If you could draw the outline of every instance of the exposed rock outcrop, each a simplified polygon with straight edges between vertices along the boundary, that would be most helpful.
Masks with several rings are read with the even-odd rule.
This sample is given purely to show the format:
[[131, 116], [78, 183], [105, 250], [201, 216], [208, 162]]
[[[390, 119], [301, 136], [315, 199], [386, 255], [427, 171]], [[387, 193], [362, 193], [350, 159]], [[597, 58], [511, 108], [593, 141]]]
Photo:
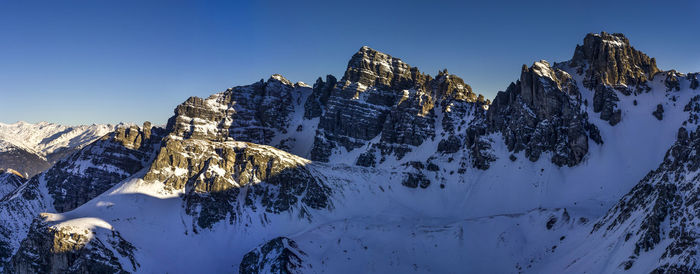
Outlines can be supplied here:
[[[39, 218], [32, 223], [30, 233], [23, 242], [21, 247], [5, 269], [5, 273], [127, 273], [129, 269], [136, 271], [138, 264], [134, 258], [135, 247], [123, 239], [117, 231], [99, 231], [83, 230], [70, 227], [53, 227]], [[123, 265], [124, 261], [128, 261], [131, 265]], [[98, 233], [103, 235], [96, 237]]]
[[299, 273], [299, 274], [307, 272], [312, 267], [304, 261], [307, 256], [297, 245], [294, 241], [286, 237], [278, 237], [251, 251], [246, 254], [240, 264], [238, 273]]
[[[262, 80], [251, 85], [234, 87], [220, 93], [214, 94], [206, 99], [192, 97], [176, 108], [174, 116], [168, 120], [167, 131], [181, 138], [196, 138], [217, 141], [236, 140], [274, 146], [280, 149], [300, 155], [308, 155], [311, 146], [306, 147], [298, 143], [309, 143], [303, 138], [310, 138], [305, 135], [305, 130], [300, 123], [308, 110], [310, 116], [323, 101], [323, 92], [318, 90], [325, 88], [317, 85], [316, 94], [312, 94], [312, 89], [303, 83], [293, 84], [280, 75], [275, 74], [266, 81]], [[308, 98], [306, 107], [304, 98]], [[308, 99], [315, 103], [309, 103]], [[329, 82], [333, 79], [331, 75]]]
[[629, 40], [624, 35], [617, 33], [610, 34], [602, 32], [598, 34], [588, 34], [584, 39], [583, 45], [577, 45], [574, 55], [569, 64], [577, 69], [578, 73], [584, 75], [583, 85], [595, 92], [594, 107], [594, 112], [601, 112], [601, 119], [609, 121], [611, 125], [617, 124], [621, 118], [617, 109], [617, 92], [627, 95], [649, 91], [650, 87], [646, 83], [660, 71], [657, 67], [655, 59], [650, 57], [630, 46]]
[[593, 103], [593, 108], [594, 112], [600, 113], [600, 118], [603, 120], [608, 121], [610, 125], [615, 125], [621, 121], [622, 117], [622, 111], [618, 106], [619, 98], [614, 90], [606, 87], [606, 86], [601, 85], [597, 86], [594, 92]]
[[416, 68], [410, 66], [399, 59], [363, 46], [350, 60], [344, 76], [330, 93], [325, 110], [320, 120], [311, 155], [311, 160], [328, 161], [334, 149], [354, 150], [368, 144], [370, 140], [379, 136], [379, 141], [371, 147], [383, 156], [394, 155], [399, 159], [426, 140], [435, 138], [435, 125], [437, 121], [437, 112], [444, 112], [452, 102], [465, 102], [482, 105], [489, 103], [482, 97], [475, 94], [470, 87], [460, 78], [449, 74], [446, 70], [439, 72], [435, 78], [422, 73]]
[[157, 181], [164, 184], [166, 188], [172, 191], [184, 191], [183, 197], [187, 213], [195, 216], [196, 223], [191, 225], [194, 232], [201, 228], [210, 228], [217, 222], [228, 219], [232, 224], [242, 217], [240, 211], [243, 207], [258, 211], [271, 213], [296, 212], [300, 218], [311, 218], [306, 209], [316, 209], [331, 208], [330, 189], [312, 175], [306, 165], [309, 161], [290, 154], [280, 155], [281, 151], [265, 146], [240, 142], [219, 142], [197, 139], [178, 140], [169, 137], [144, 179], [150, 181]]
[[104, 136], [97, 141], [58, 163], [44, 174], [48, 190], [53, 199], [54, 208], [59, 212], [64, 212], [75, 208], [102, 193], [127, 177], [148, 166], [160, 145], [163, 134], [163, 130], [159, 128], [152, 128], [151, 123], [147, 122], [141, 128], [136, 126], [120, 126], [113, 132]]
[[273, 75], [266, 81], [262, 81], [246, 86], [240, 86], [228, 89], [224, 92], [215, 94], [206, 99], [192, 97], [175, 109], [175, 115], [168, 121], [167, 130], [175, 135], [185, 138], [198, 138], [218, 141], [229, 140], [236, 140], [271, 145], [272, 140], [276, 135], [286, 133], [290, 120], [290, 114], [294, 112], [296, 104], [301, 104], [294, 101], [295, 93], [306, 92], [311, 92], [311, 88], [293, 84], [280, 75]]
[[337, 79], [331, 75], [327, 75], [325, 82], [319, 77], [313, 87], [313, 91], [306, 101], [304, 106], [305, 110], [304, 114], [304, 118], [311, 119], [322, 115], [332, 91], [334, 90], [337, 83]]
[[658, 119], [658, 120], [662, 120], [663, 119], [663, 115], [664, 111], [663, 106], [660, 104], [658, 104], [654, 112], [652, 112], [652, 115]]
[[537, 161], [542, 153], [549, 151], [553, 153], [551, 161], [560, 166], [573, 166], [581, 162], [588, 151], [588, 142], [589, 138], [598, 143], [602, 142], [596, 127], [588, 122], [587, 114], [582, 110], [581, 95], [574, 81], [568, 73], [552, 67], [545, 61], [535, 62], [531, 68], [523, 66], [520, 80], [511, 84], [505, 92], [499, 92], [492, 104], [487, 114], [489, 131], [497, 131], [502, 133], [509, 151], [518, 152], [524, 150], [527, 157], [532, 161]]
[[609, 86], [615, 88], [622, 88], [624, 94], [628, 94], [639, 89], [640, 91], [647, 90], [646, 82], [654, 77], [654, 75], [660, 71], [656, 65], [656, 60], [637, 50], [630, 45], [629, 41], [623, 34], [617, 33], [610, 34], [602, 32], [598, 34], [589, 33], [584, 39], [583, 45], [577, 45], [574, 55], [571, 61], [571, 65], [580, 69], [585, 75], [584, 86], [591, 89], [601, 85]]
[[670, 70], [663, 73], [667, 76], [664, 80], [664, 84], [666, 87], [668, 92], [669, 91], [679, 91], [680, 89], [680, 85], [679, 78], [683, 77], [684, 75], [674, 70]]

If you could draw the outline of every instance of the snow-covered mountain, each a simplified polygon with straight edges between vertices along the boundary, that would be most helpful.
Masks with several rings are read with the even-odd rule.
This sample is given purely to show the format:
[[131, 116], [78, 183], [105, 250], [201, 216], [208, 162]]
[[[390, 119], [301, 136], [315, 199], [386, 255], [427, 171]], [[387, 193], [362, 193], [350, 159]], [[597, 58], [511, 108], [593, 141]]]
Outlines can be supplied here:
[[0, 168], [10, 168], [18, 171], [26, 177], [30, 177], [45, 170], [62, 158], [74, 152], [83, 146], [114, 130], [114, 125], [104, 125], [66, 126], [44, 122], [33, 124], [20, 121], [13, 124], [0, 123]]
[[443, 70], [433, 77], [391, 56], [364, 46], [353, 55], [342, 78], [320, 77], [312, 87], [273, 74], [268, 80], [229, 89], [204, 99], [193, 97], [178, 106], [165, 128], [121, 127], [18, 187], [0, 200], [0, 251], [7, 273], [78, 272], [208, 273], [213, 272], [265, 273], [464, 273], [580, 273], [699, 272], [699, 135], [697, 127], [700, 102], [698, 75], [659, 70], [654, 59], [633, 48], [622, 34], [588, 34], [570, 60], [558, 63], [539, 61], [522, 67], [521, 76], [490, 102], [474, 92], [462, 79]]

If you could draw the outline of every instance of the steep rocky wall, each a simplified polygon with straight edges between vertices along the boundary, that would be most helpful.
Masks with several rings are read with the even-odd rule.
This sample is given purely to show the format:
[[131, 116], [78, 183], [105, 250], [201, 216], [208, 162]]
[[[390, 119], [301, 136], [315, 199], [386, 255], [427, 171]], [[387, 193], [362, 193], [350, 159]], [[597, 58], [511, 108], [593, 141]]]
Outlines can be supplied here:
[[175, 115], [168, 121], [167, 130], [173, 134], [185, 138], [199, 138], [219, 141], [228, 140], [237, 140], [269, 145], [273, 145], [272, 140], [277, 134], [285, 134], [295, 109], [294, 94], [299, 93], [310, 93], [312, 88], [299, 84], [293, 84], [280, 75], [274, 75], [266, 81], [262, 81], [246, 86], [235, 87], [213, 95], [206, 99], [195, 97], [190, 98], [175, 109]]
[[525, 151], [525, 155], [532, 161], [537, 161], [542, 153], [549, 151], [553, 153], [551, 161], [560, 166], [574, 166], [581, 162], [588, 151], [588, 142], [589, 138], [598, 143], [602, 143], [598, 130], [595, 126], [589, 123], [587, 114], [582, 108], [581, 94], [571, 76], [560, 69], [552, 68], [548, 62], [542, 61], [533, 64], [530, 68], [523, 66], [520, 80], [511, 84], [505, 92], [499, 92], [487, 113], [487, 120], [489, 131], [497, 131], [501, 133], [509, 150], [514, 152]]
[[144, 179], [164, 184], [167, 190], [185, 193], [182, 196], [188, 214], [195, 216], [196, 224], [191, 224], [194, 232], [201, 228], [210, 228], [217, 222], [228, 219], [230, 223], [236, 222], [244, 208], [267, 213], [295, 212], [301, 218], [311, 218], [306, 209], [327, 209], [332, 206], [329, 198], [331, 190], [320, 179], [313, 176], [305, 165], [310, 162], [303, 159], [266, 146], [240, 142], [217, 142], [195, 139], [182, 140], [168, 139]]
[[[483, 97], [474, 93], [471, 88], [460, 78], [449, 74], [446, 70], [440, 71], [435, 78], [422, 73], [416, 68], [410, 66], [399, 59], [363, 46], [350, 60], [343, 78], [336, 84], [334, 89], [330, 91], [328, 85], [323, 84], [323, 94], [329, 93], [327, 102], [318, 105], [326, 106], [320, 119], [311, 154], [311, 160], [328, 161], [334, 150], [343, 149], [350, 151], [368, 144], [370, 140], [380, 136], [379, 145], [372, 148], [383, 156], [394, 155], [400, 159], [407, 153], [427, 140], [435, 138], [435, 125], [437, 121], [436, 107], [443, 113], [452, 102], [465, 102], [481, 105], [489, 104]], [[366, 165], [374, 161], [367, 157], [358, 160], [359, 165]]]
[[79, 206], [107, 190], [122, 180], [147, 166], [159, 147], [163, 133], [161, 129], [152, 127], [147, 121], [141, 128], [135, 126], [119, 127], [113, 132], [104, 136], [97, 141], [69, 157], [59, 162], [45, 173], [46, 186], [53, 199], [54, 208], [59, 212], [68, 211]]
[[601, 113], [601, 119], [608, 121], [612, 125], [619, 123], [621, 119], [620, 110], [617, 105], [618, 93], [627, 96], [649, 91], [651, 88], [646, 83], [660, 71], [656, 65], [656, 60], [637, 50], [630, 45], [629, 41], [623, 34], [617, 33], [610, 34], [602, 32], [598, 34], [589, 33], [584, 39], [583, 45], [577, 45], [574, 55], [569, 62], [571, 66], [576, 68], [578, 74], [584, 75], [583, 86], [595, 92], [593, 105], [595, 113]]

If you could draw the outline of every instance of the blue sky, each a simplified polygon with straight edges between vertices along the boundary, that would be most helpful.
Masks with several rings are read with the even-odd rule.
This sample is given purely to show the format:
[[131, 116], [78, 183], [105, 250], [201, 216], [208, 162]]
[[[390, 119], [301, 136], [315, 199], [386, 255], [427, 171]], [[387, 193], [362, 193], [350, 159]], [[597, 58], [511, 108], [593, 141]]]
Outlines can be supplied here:
[[518, 77], [522, 64], [530, 64], [537, 60], [562, 61], [570, 59], [576, 44], [580, 44], [586, 32], [623, 32], [635, 47], [656, 58], [660, 69], [676, 69], [682, 72], [700, 71], [700, 1], [688, 0], [666, 1], [451, 1], [159, 1], [0, 1], [0, 122], [45, 121], [67, 124], [79, 124], [153, 121], [162, 124], [170, 117], [175, 106], [191, 96], [204, 97], [232, 86], [249, 84], [278, 72], [292, 81], [312, 83], [318, 77], [329, 73], [341, 78], [348, 60], [361, 46], [366, 45], [400, 58], [424, 72], [434, 74], [444, 68], [461, 77], [477, 91], [491, 98]]

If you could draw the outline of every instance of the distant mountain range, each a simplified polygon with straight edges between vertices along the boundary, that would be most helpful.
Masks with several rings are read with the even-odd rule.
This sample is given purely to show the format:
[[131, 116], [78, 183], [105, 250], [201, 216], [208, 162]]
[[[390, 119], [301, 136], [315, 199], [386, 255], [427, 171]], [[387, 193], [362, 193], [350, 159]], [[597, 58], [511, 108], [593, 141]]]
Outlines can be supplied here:
[[[49, 169], [23, 167], [26, 174], [42, 172], [26, 180], [10, 172], [0, 176], [0, 259], [6, 273], [124, 272], [159, 273], [700, 273], [700, 131], [700, 94], [698, 74], [659, 70], [655, 59], [632, 47], [624, 34], [587, 34], [581, 45], [576, 46], [571, 60], [560, 62], [537, 61], [521, 68], [521, 74], [491, 101], [476, 93], [464, 80], [443, 70], [431, 76], [385, 53], [364, 46], [351, 57], [343, 77], [320, 77], [312, 87], [277, 75], [246, 86], [237, 86], [205, 98], [191, 97], [177, 107], [165, 127], [124, 125], [81, 127], [82, 131], [66, 135], [34, 130], [16, 130], [23, 125], [2, 125], [3, 141], [49, 163], [60, 158]], [[64, 157], [50, 155], [67, 150]]]
[[100, 137], [114, 130], [114, 125], [96, 125], [71, 127], [44, 122], [34, 124], [23, 122], [19, 122], [12, 124], [0, 123], [0, 168], [10, 168], [18, 171], [25, 177], [30, 177], [45, 170], [62, 158], [72, 153]]

